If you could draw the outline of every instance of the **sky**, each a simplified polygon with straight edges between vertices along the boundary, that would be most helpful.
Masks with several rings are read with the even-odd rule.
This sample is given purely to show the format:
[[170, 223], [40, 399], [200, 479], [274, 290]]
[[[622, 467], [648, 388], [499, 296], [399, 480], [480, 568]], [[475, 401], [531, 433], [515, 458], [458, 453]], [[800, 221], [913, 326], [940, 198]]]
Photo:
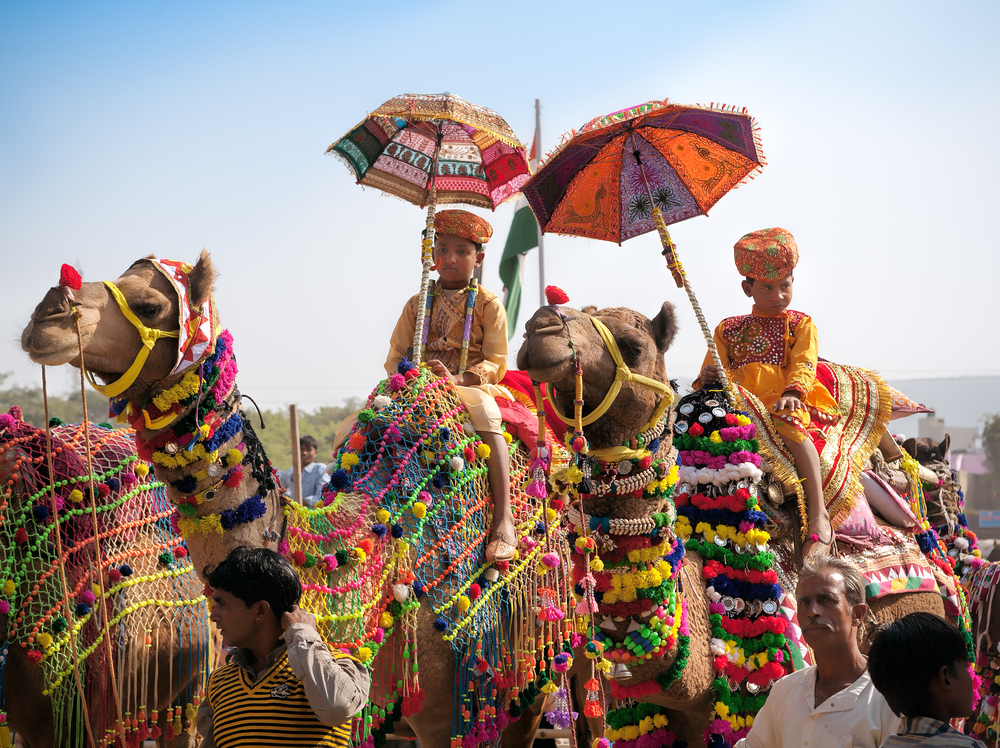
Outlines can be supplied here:
[[[0, 369], [22, 385], [40, 382], [41, 372], [19, 349], [19, 333], [66, 261], [90, 280], [113, 279], [145, 254], [193, 262], [205, 247], [219, 271], [215, 297], [223, 322], [234, 335], [241, 390], [269, 409], [296, 403], [305, 410], [367, 395], [380, 379], [390, 332], [406, 300], [419, 289], [421, 209], [356, 185], [347, 168], [324, 150], [384, 101], [397, 94], [450, 92], [499, 112], [527, 145], [534, 132], [534, 99], [542, 101], [542, 150], [593, 117], [653, 99], [744, 106], [758, 121], [768, 165], [757, 178], [722, 198], [709, 215], [674, 225], [670, 230], [709, 322], [750, 311], [732, 261], [732, 245], [745, 232], [777, 225], [793, 232], [801, 252], [792, 307], [812, 315], [819, 329], [821, 357], [874, 369], [895, 380], [1000, 373], [997, 321], [998, 238], [995, 224], [1000, 145], [997, 138], [1000, 4], [989, 2], [654, 2], [604, 3], [314, 2], [0, 2]], [[699, 370], [706, 347], [687, 299], [671, 282], [653, 233], [621, 245], [547, 234], [545, 279], [565, 289], [572, 305], [629, 306], [653, 317], [665, 300], [676, 305], [681, 331], [665, 358], [670, 376], [690, 380]], [[514, 210], [510, 202], [483, 215], [495, 225], [484, 268], [484, 285], [500, 294], [499, 259]], [[520, 324], [538, 305], [537, 253], [530, 253]], [[48, 374], [52, 388], [68, 392], [79, 376], [67, 367]]]

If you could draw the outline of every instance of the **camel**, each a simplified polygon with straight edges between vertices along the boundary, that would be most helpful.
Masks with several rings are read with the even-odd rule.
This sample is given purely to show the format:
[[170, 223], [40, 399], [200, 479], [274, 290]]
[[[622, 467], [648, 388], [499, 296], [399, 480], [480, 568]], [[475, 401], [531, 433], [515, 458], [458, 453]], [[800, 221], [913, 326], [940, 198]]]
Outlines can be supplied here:
[[[0, 537], [4, 540], [0, 574], [12, 587], [3, 590], [0, 623], [6, 636], [8, 657], [1, 667], [9, 728], [30, 748], [90, 744], [73, 670], [74, 658], [78, 658], [90, 730], [100, 744], [114, 740], [119, 711], [134, 722], [126, 726], [126, 740], [156, 739], [160, 746], [194, 746], [193, 721], [184, 731], [182, 720], [203, 687], [208, 648], [207, 609], [200, 584], [180, 543], [165, 525], [167, 505], [136, 458], [131, 434], [91, 424], [89, 434], [94, 471], [105, 477], [94, 486], [101, 509], [98, 527], [103, 537], [101, 575], [95, 579], [92, 515], [79, 512], [86, 504], [77, 479], [89, 475], [84, 428], [60, 425], [53, 427], [50, 453], [44, 432], [25, 423], [17, 406], [0, 416], [0, 484], [7, 487], [0, 515]], [[114, 649], [118, 704], [113, 705], [100, 610], [94, 606], [91, 584], [103, 582], [108, 616], [112, 618], [110, 636]], [[55, 497], [61, 513], [59, 533], [70, 606], [67, 610], [56, 560], [59, 556], [55, 535], [51, 532], [49, 456], [55, 472]], [[170, 599], [170, 606], [150, 605], [156, 599]], [[77, 627], [74, 653], [69, 628]]]
[[[526, 323], [526, 339], [518, 354], [518, 366], [535, 380], [546, 383], [557, 408], [564, 414], [573, 412], [576, 363], [571, 352], [577, 351], [583, 374], [584, 413], [590, 412], [605, 399], [618, 370], [610, 351], [590, 319], [596, 316], [610, 331], [629, 370], [659, 382], [668, 382], [663, 356], [677, 331], [671, 306], [666, 303], [652, 320], [630, 309], [585, 307], [582, 312], [565, 306], [540, 308]], [[688, 660], [682, 674], [666, 690], [639, 697], [638, 702], [666, 707], [669, 729], [690, 745], [702, 745], [713, 704], [714, 656], [710, 649], [709, 599], [702, 575], [704, 560], [690, 550], [684, 557], [680, 575], [690, 634]], [[661, 398], [643, 387], [628, 382], [604, 414], [585, 429], [592, 453], [610, 450], [633, 439], [648, 423]], [[661, 508], [648, 500], [609, 494], [585, 496], [582, 509], [587, 515], [632, 520], [651, 516]], [[890, 620], [915, 610], [943, 611], [938, 593], [922, 592], [878, 598], [870, 606], [872, 620]], [[632, 677], [622, 682], [630, 687], [648, 683], [672, 669], [678, 653], [669, 651], [662, 659], [628, 665]], [[615, 620], [611, 641], [622, 641], [629, 627], [642, 621], [622, 616], [623, 620]], [[658, 455], [670, 455], [670, 433], [668, 429], [659, 445]], [[794, 589], [795, 575], [781, 574], [785, 589]], [[599, 735], [597, 720], [590, 720], [590, 735]], [[589, 744], [589, 735], [580, 734], [580, 744]], [[585, 733], [586, 723], [582, 718], [577, 725]], [[587, 662], [579, 655], [575, 663]]]
[[[341, 596], [315, 592], [320, 587], [348, 586], [368, 554], [380, 563], [396, 564], [393, 554], [378, 555], [388, 545], [386, 527], [378, 538], [371, 535], [376, 512], [354, 516], [367, 533], [369, 546], [344, 546], [344, 555], [329, 553], [316, 566], [306, 560], [300, 529], [312, 530], [325, 521], [301, 507], [284, 504], [276, 488], [273, 470], [240, 403], [231, 335], [220, 329], [212, 295], [216, 271], [207, 251], [191, 266], [150, 257], [137, 261], [112, 283], [75, 283], [69, 293], [62, 286], [51, 289], [36, 309], [22, 335], [22, 348], [39, 364], [84, 366], [96, 385], [111, 388], [113, 410], [133, 424], [138, 455], [155, 462], [155, 472], [178, 511], [172, 522], [185, 538], [192, 562], [199, 573], [219, 562], [233, 548], [241, 545], [274, 548], [295, 559], [306, 590], [302, 605], [318, 615], [327, 639], [349, 645], [336, 637], [345, 630], [332, 620]], [[415, 691], [402, 692], [396, 708], [374, 713], [383, 727], [379, 740], [390, 729], [400, 737], [417, 737], [424, 746], [446, 746], [452, 738], [452, 705], [444, 694], [453, 694], [456, 668], [455, 650], [441, 637], [437, 616], [424, 604], [413, 618], [404, 612], [396, 588], [412, 582], [412, 575], [404, 584], [389, 576], [385, 596], [363, 621], [389, 644], [419, 641], [419, 685], [429, 697], [421, 705]], [[375, 681], [395, 691], [395, 677], [387, 684], [381, 658], [374, 659]], [[517, 636], [534, 637], [534, 610], [523, 606], [532, 629]], [[339, 499], [331, 495], [331, 519], [349, 492], [343, 490]], [[377, 418], [365, 425], [370, 440], [384, 437], [371, 431], [382, 422]], [[503, 727], [504, 717], [489, 717], [490, 730]], [[395, 611], [393, 626], [380, 622]], [[461, 545], [448, 551], [466, 557]], [[533, 699], [530, 689], [520, 695]]]

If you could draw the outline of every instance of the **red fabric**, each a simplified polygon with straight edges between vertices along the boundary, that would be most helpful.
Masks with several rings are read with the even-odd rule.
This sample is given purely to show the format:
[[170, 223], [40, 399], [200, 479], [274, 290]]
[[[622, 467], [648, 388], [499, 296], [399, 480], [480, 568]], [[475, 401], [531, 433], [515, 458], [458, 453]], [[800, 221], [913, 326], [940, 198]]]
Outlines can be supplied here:
[[82, 279], [80, 275], [71, 265], [63, 264], [61, 268], [60, 280], [59, 285], [67, 287], [73, 290], [80, 290], [82, 283]]
[[[534, 391], [530, 377], [526, 372], [518, 370], [508, 370], [500, 384], [513, 391], [521, 392], [534, 403]], [[550, 435], [545, 439], [548, 445], [552, 436], [561, 442], [564, 437], [567, 427], [554, 412], [547, 401], [544, 404], [546, 415], [546, 422]], [[529, 416], [532, 424], [530, 428], [531, 441], [521, 440], [530, 446], [534, 446], [534, 441], [537, 437], [537, 417], [521, 404], [517, 403]], [[498, 403], [504, 421], [509, 421], [499, 398]], [[541, 390], [544, 394], [546, 385], [542, 382]]]

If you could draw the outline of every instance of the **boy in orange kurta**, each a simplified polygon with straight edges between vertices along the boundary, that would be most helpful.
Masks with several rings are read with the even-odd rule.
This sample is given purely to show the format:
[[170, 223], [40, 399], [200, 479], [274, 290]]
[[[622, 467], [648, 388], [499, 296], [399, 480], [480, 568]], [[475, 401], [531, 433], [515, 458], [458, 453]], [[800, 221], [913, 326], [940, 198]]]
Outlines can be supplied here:
[[[814, 424], [831, 425], [840, 420], [840, 410], [829, 390], [816, 379], [818, 341], [816, 327], [808, 315], [788, 309], [792, 299], [793, 270], [798, 260], [798, 251], [793, 236], [784, 229], [771, 228], [744, 235], [733, 248], [737, 269], [746, 278], [742, 283], [743, 292], [754, 301], [752, 314], [724, 319], [715, 330], [714, 339], [722, 363], [731, 381], [754, 394], [773, 415], [775, 427], [792, 454], [798, 474], [802, 480], [808, 508], [808, 538], [803, 547], [803, 557], [828, 550], [833, 538], [833, 529], [823, 498], [818, 451], [808, 435]], [[705, 360], [698, 384], [719, 381], [710, 353]]]
[[[440, 276], [433, 289], [433, 308], [428, 311], [429, 323], [425, 352], [427, 364], [435, 375], [448, 378], [454, 383], [480, 439], [491, 449], [487, 462], [493, 507], [493, 523], [486, 553], [486, 561], [508, 561], [513, 559], [517, 540], [510, 499], [509, 454], [502, 430], [500, 411], [495, 401], [496, 396], [511, 397], [497, 385], [506, 372], [508, 335], [505, 308], [497, 296], [483, 287], [478, 287], [472, 314], [466, 369], [460, 371], [469, 290], [474, 271], [485, 259], [482, 247], [492, 235], [492, 227], [479, 216], [463, 210], [445, 210], [436, 213], [433, 259]], [[385, 369], [391, 376], [413, 342], [417, 309], [425, 300], [417, 293], [407, 302], [392, 334]]]

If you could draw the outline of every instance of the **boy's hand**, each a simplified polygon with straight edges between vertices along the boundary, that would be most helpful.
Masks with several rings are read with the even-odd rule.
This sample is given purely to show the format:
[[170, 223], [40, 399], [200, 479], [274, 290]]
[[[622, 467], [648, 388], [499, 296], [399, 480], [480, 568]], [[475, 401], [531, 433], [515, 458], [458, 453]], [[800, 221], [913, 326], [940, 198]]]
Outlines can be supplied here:
[[306, 624], [315, 629], [316, 629], [316, 618], [310, 613], [303, 610], [296, 605], [290, 611], [286, 612], [282, 615], [281, 622], [282, 630], [286, 630], [291, 624], [300, 623]]
[[803, 402], [796, 396], [786, 394], [779, 398], [772, 408], [773, 412], [777, 413], [783, 410], [800, 410], [804, 409]]
[[447, 378], [453, 383], [458, 384], [456, 377], [448, 370], [440, 360], [435, 359], [427, 362], [427, 365], [435, 376]]
[[714, 365], [706, 364], [699, 375], [700, 380], [702, 384], [718, 383], [720, 381], [717, 368]]

